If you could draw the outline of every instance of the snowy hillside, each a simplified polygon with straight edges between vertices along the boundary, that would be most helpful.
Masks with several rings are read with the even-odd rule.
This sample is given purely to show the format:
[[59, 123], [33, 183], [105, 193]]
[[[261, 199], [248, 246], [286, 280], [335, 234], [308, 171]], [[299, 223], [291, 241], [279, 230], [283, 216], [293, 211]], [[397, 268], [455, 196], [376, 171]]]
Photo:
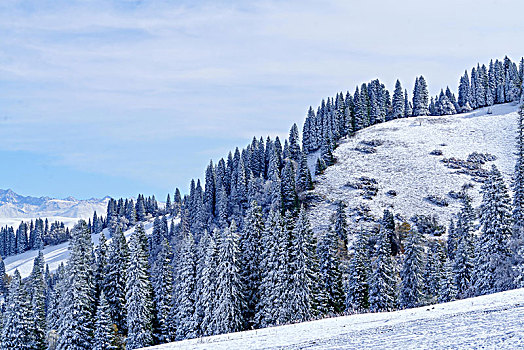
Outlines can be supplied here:
[[[337, 163], [327, 169], [323, 175], [317, 177], [310, 214], [313, 224], [317, 230], [327, 227], [336, 202], [343, 199], [348, 205], [348, 216], [353, 219], [353, 228], [360, 227], [354, 208], [360, 207], [360, 215], [368, 210], [371, 217], [380, 218], [384, 209], [388, 208], [405, 220], [416, 214], [429, 215], [437, 214], [441, 224], [447, 225], [452, 214], [458, 211], [460, 200], [450, 196], [450, 191], [459, 192], [465, 183], [474, 186], [467, 191], [474, 199], [475, 207], [479, 204], [480, 177], [462, 173], [465, 169], [459, 165], [471, 166], [464, 161], [474, 152], [492, 155], [497, 159], [485, 162], [477, 173], [482, 174], [482, 169], [489, 170], [494, 162], [504, 176], [509, 187], [515, 161], [514, 153], [517, 122], [517, 107], [509, 103], [476, 110], [470, 113], [448, 116], [421, 117], [398, 119], [370, 127], [358, 132], [354, 137], [344, 139], [334, 153]], [[448, 205], [440, 206], [432, 203], [428, 196], [435, 196], [446, 201]], [[455, 157], [448, 165], [441, 160]]]
[[189, 349], [330, 349], [428, 349], [434, 348], [445, 349], [471, 349], [475, 348], [494, 349], [522, 349], [524, 345], [524, 288], [500, 293], [447, 303], [393, 312], [361, 314], [283, 326], [195, 339], [147, 348], [152, 350]]
[[[38, 255], [38, 251], [32, 250], [16, 255], [10, 256], [4, 259], [7, 274], [12, 275], [17, 268], [23, 278], [29, 276], [32, 270], [35, 257]], [[58, 245], [45, 247], [43, 251], [45, 263], [49, 265], [50, 271], [56, 270], [61, 263], [66, 263], [69, 257], [69, 241]], [[144, 224], [144, 228], [147, 234], [151, 234], [153, 227], [153, 219]], [[135, 227], [133, 227], [123, 233], [127, 238], [135, 231]], [[99, 235], [92, 235], [92, 240], [95, 247], [99, 242]], [[104, 231], [105, 236], [110, 237], [106, 228]], [[175, 223], [178, 222], [179, 219], [175, 219]]]
[[38, 197], [22, 196], [10, 190], [0, 190], [0, 226], [18, 226], [19, 222], [39, 218], [48, 218], [49, 221], [60, 221], [71, 227], [80, 219], [87, 219], [92, 218], [94, 211], [100, 214], [105, 213], [109, 197], [98, 199], [78, 200], [74, 198], [70, 197], [63, 199], [55, 199], [47, 197]]

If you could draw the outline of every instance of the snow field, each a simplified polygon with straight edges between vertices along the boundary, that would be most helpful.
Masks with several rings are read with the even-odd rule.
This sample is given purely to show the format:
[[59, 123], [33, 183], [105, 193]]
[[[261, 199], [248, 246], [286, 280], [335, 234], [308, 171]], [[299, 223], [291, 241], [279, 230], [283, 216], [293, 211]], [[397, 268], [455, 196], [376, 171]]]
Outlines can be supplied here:
[[[448, 169], [440, 159], [453, 157], [464, 159], [473, 152], [489, 153], [497, 157], [496, 161], [486, 163], [483, 167], [489, 170], [492, 164], [497, 165], [509, 187], [516, 159], [514, 155], [517, 124], [517, 107], [509, 103], [490, 107], [492, 114], [488, 114], [488, 108], [484, 108], [468, 113], [449, 116], [433, 116], [398, 119], [370, 127], [358, 132], [355, 136], [344, 139], [334, 153], [337, 163], [327, 169], [323, 175], [317, 177], [314, 193], [324, 199], [319, 203], [315, 203], [310, 211], [310, 219], [316, 231], [327, 229], [335, 201], [344, 200], [348, 205], [348, 215], [355, 206], [362, 204], [368, 206], [372, 215], [376, 218], [380, 218], [385, 208], [407, 220], [416, 214], [431, 215], [438, 215], [440, 224], [447, 226], [452, 215], [460, 209], [460, 200], [453, 199], [448, 196], [449, 191], [459, 191], [464, 184], [471, 183], [474, 187], [467, 192], [473, 197], [473, 206], [478, 206], [481, 198], [479, 193], [481, 184], [472, 180], [470, 176], [456, 173], [456, 169]], [[345, 185], [362, 176], [366, 176], [378, 180], [378, 194], [371, 200], [362, 198], [359, 191]], [[376, 153], [367, 154], [354, 150], [362, 141], [381, 140], [383, 145], [375, 147]], [[449, 201], [449, 206], [440, 207], [430, 203], [424, 198], [430, 195], [437, 195]], [[430, 152], [437, 149], [443, 152], [442, 156], [430, 155]], [[396, 191], [397, 196], [390, 196], [386, 193], [390, 190]], [[360, 223], [352, 222], [353, 229], [359, 229]]]
[[151, 350], [169, 350], [173, 349], [186, 350], [209, 349], [217, 350], [226, 349], [323, 349], [507, 349], [524, 349], [524, 289], [509, 291], [457, 301], [392, 312], [360, 314], [326, 319], [277, 327], [214, 336], [171, 343], [147, 348]]

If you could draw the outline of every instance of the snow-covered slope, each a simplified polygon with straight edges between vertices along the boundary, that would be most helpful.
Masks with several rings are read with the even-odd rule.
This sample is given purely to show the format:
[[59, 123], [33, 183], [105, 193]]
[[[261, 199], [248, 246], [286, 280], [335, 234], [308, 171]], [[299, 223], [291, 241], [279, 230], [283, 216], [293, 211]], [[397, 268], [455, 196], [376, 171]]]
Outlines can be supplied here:
[[[39, 251], [33, 250], [32, 251], [28, 251], [21, 254], [10, 256], [4, 259], [7, 274], [12, 275], [17, 268], [23, 278], [29, 276], [32, 270], [34, 260]], [[43, 251], [45, 263], [49, 265], [50, 271], [56, 270], [61, 263], [66, 263], [69, 257], [69, 242], [66, 242], [59, 245], [45, 247]], [[151, 234], [153, 229], [153, 221], [152, 219], [144, 224], [144, 228], [147, 234]], [[135, 227], [133, 227], [123, 233], [127, 238], [135, 231]], [[97, 246], [99, 242], [99, 235], [93, 235], [92, 240], [94, 245]], [[106, 228], [104, 232], [105, 237], [110, 237]], [[179, 218], [174, 218], [176, 224], [179, 220]]]
[[63, 221], [67, 226], [71, 227], [80, 219], [90, 219], [95, 211], [99, 214], [104, 214], [107, 208], [109, 197], [98, 199], [78, 200], [72, 197], [61, 199], [55, 199], [48, 197], [38, 197], [22, 196], [10, 190], [0, 190], [0, 225], [17, 226], [20, 222], [38, 218], [46, 218], [51, 221]]
[[[348, 214], [353, 218], [353, 228], [356, 229], [362, 224], [355, 222], [354, 208], [361, 206], [368, 207], [372, 217], [378, 218], [382, 216], [383, 209], [388, 208], [406, 220], [417, 214], [438, 215], [440, 223], [447, 225], [452, 214], [458, 211], [461, 200], [453, 199], [447, 194], [451, 191], [459, 192], [464, 184], [472, 184], [469, 194], [474, 197], [474, 205], [478, 205], [480, 199], [479, 192], [481, 185], [469, 175], [456, 173], [461, 169], [451, 169], [441, 159], [454, 157], [464, 161], [473, 152], [488, 153], [497, 157], [481, 166], [485, 169], [489, 169], [493, 163], [501, 170], [509, 187], [515, 161], [514, 157], [517, 115], [517, 105], [505, 104], [477, 110], [469, 113], [450, 116], [409, 118], [396, 120], [380, 124], [364, 129], [351, 138], [344, 139], [334, 153], [338, 162], [327, 169], [323, 175], [317, 177], [318, 182], [312, 196], [311, 220], [316, 230], [326, 229], [335, 203], [341, 199], [348, 204]], [[362, 176], [376, 180], [376, 184], [371, 183], [372, 192], [377, 189], [376, 195], [364, 200], [362, 189], [354, 189], [355, 185], [366, 183], [359, 180]], [[432, 194], [445, 199], [449, 206], [438, 206], [425, 199]], [[430, 155], [433, 150], [440, 150], [443, 155]], [[397, 195], [388, 194], [392, 189]]]
[[524, 349], [524, 289], [510, 291], [442, 304], [392, 312], [361, 314], [270, 328], [228, 334], [183, 341], [147, 348], [153, 350], [228, 349], [348, 349]]

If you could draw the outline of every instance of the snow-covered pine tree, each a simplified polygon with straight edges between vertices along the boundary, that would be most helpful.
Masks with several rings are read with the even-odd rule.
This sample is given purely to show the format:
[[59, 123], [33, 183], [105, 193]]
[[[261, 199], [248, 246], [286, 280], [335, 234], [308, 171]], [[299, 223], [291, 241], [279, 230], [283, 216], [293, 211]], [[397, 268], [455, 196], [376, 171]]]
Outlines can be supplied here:
[[176, 279], [176, 286], [174, 289], [175, 296], [174, 305], [175, 309], [171, 312], [173, 320], [176, 320], [176, 339], [181, 340], [195, 337], [197, 332], [195, 318], [195, 305], [196, 273], [196, 255], [193, 235], [186, 232], [182, 245], [177, 264]]
[[126, 340], [126, 349], [135, 349], [148, 346], [153, 344], [153, 336], [152, 331], [153, 316], [152, 312], [153, 308], [151, 290], [152, 290], [149, 277], [148, 253], [144, 242], [141, 242], [140, 231], [144, 229], [140, 224], [130, 239], [129, 246], [129, 264], [127, 270], [126, 296], [127, 328], [128, 332]]
[[[205, 287], [204, 285], [203, 274], [205, 267], [206, 255], [206, 251], [210, 240], [210, 236], [207, 230], [204, 230], [204, 232], [201, 236], [199, 241], [196, 246], [196, 257], [195, 282], [196, 280], [195, 289], [195, 296], [201, 296], [204, 292]], [[203, 336], [203, 330], [201, 326], [206, 312], [206, 307], [203, 301], [205, 300], [201, 297], [195, 297], [195, 310], [194, 314], [196, 333], [197, 338]]]
[[101, 232], [99, 238], [99, 243], [95, 250], [95, 264], [94, 271], [95, 293], [95, 300], [97, 300], [103, 288], [104, 275], [106, 271], [107, 267], [107, 257], [108, 253], [107, 251], [108, 247], [107, 245], [107, 241], [103, 232]]
[[422, 300], [423, 295], [422, 290], [422, 282], [423, 284], [422, 274], [424, 254], [424, 249], [422, 245], [422, 236], [415, 227], [408, 234], [407, 241], [405, 247], [405, 253], [403, 265], [400, 273], [401, 283], [400, 281], [399, 300], [400, 308], [410, 308], [419, 306]]
[[460, 79], [460, 81], [458, 91], [458, 102], [459, 106], [463, 108], [467, 105], [469, 105], [470, 99], [470, 87], [469, 78], [467, 70], [466, 70], [464, 74]]
[[236, 225], [233, 220], [230, 227], [225, 230], [219, 242], [218, 249], [218, 256], [216, 292], [216, 306], [214, 313], [217, 334], [228, 333], [241, 330], [244, 323], [242, 316], [242, 311], [244, 307], [244, 302], [242, 293], [243, 289], [240, 273], [238, 241], [238, 235], [236, 231]]
[[313, 189], [312, 177], [308, 165], [307, 157], [304, 153], [300, 159], [298, 170], [296, 188], [297, 186], [297, 193], [301, 193]]
[[475, 230], [474, 221], [476, 217], [475, 212], [471, 204], [471, 200], [469, 196], [466, 196], [463, 201], [463, 205], [461, 211], [458, 215], [457, 222], [457, 226], [455, 229], [457, 248], [453, 255], [452, 264], [454, 278], [454, 282], [456, 287], [456, 297], [461, 298], [467, 297], [471, 291], [472, 274], [474, 265]]
[[518, 123], [516, 143], [517, 145], [517, 153], [516, 151], [517, 160], [515, 166], [513, 186], [513, 207], [512, 218], [513, 222], [511, 243], [511, 247], [514, 258], [517, 285], [521, 285], [520, 281], [524, 280], [524, 276], [521, 271], [524, 271], [524, 256], [521, 252], [524, 245], [524, 102], [519, 109]]
[[90, 231], [85, 220], [81, 220], [73, 227], [69, 250], [70, 252], [70, 257], [67, 269], [67, 288], [64, 295], [60, 301], [60, 321], [59, 319], [57, 350], [87, 350], [92, 348], [94, 319], [93, 321], [94, 305], [94, 291], [92, 261], [92, 247]]
[[404, 117], [411, 117], [412, 115], [412, 106], [409, 100], [408, 92], [407, 89], [405, 89], [404, 94]]
[[102, 290], [98, 300], [98, 305], [95, 318], [95, 327], [93, 343], [93, 350], [115, 350], [119, 349], [118, 345], [118, 338], [114, 327], [110, 317], [109, 311], [109, 305]]
[[394, 119], [404, 117], [405, 113], [405, 106], [404, 95], [402, 87], [400, 81], [397, 79], [393, 96], [392, 104], [393, 112], [392, 110], [392, 115]]
[[62, 300], [66, 293], [68, 285], [68, 281], [66, 277], [66, 270], [62, 262], [59, 266], [53, 277], [53, 283], [48, 283], [47, 312], [47, 337], [51, 348], [55, 348], [58, 335], [58, 329], [60, 325], [60, 319], [62, 315], [60, 307], [61, 307]]
[[315, 138], [313, 127], [314, 121], [316, 117], [313, 109], [310, 105], [303, 128], [302, 139], [302, 147], [304, 154], [308, 154], [312, 152], [316, 149]]
[[324, 234], [320, 236], [317, 247], [317, 254], [319, 262], [319, 274], [318, 301], [318, 309], [321, 314], [334, 315], [341, 313], [344, 309], [344, 296], [343, 281], [339, 251], [339, 239], [334, 230], [333, 223], [331, 223], [330, 228]]
[[333, 155], [333, 146], [331, 137], [327, 131], [326, 131], [323, 136], [320, 149], [320, 155], [321, 157], [324, 161], [327, 166], [333, 165], [335, 163], [335, 159]]
[[357, 86], [355, 90], [353, 100], [354, 112], [352, 116], [352, 121], [353, 129], [355, 132], [365, 127], [364, 122], [365, 122], [366, 112], [361, 102], [360, 92], [358, 86]]
[[279, 259], [278, 268], [276, 271], [276, 277], [279, 282], [279, 289], [281, 290], [280, 301], [280, 306], [277, 311], [277, 324], [285, 324], [290, 322], [292, 316], [291, 314], [290, 305], [292, 304], [290, 286], [292, 277], [291, 264], [291, 242], [294, 229], [295, 219], [292, 213], [288, 211], [283, 218], [282, 225], [281, 235], [278, 239], [279, 245]]
[[33, 341], [34, 339], [34, 325], [32, 319], [30, 301], [24, 286], [23, 285], [19, 271], [15, 270], [9, 289], [9, 293], [7, 298], [5, 311], [2, 315], [2, 331], [0, 341], [0, 350], [7, 350], [18, 349], [23, 350], [30, 350], [35, 349]]
[[260, 297], [259, 290], [261, 278], [261, 272], [260, 268], [261, 258], [261, 242], [264, 229], [264, 224], [262, 214], [262, 209], [256, 201], [252, 201], [247, 211], [239, 244], [240, 248], [240, 263], [243, 291], [244, 306], [243, 313], [243, 318], [248, 329], [254, 326], [254, 319], [258, 302]]
[[213, 216], [216, 210], [216, 179], [213, 162], [211, 160], [205, 172], [205, 188], [203, 196], [203, 210], [204, 216], [203, 220], [206, 224]]
[[296, 162], [298, 163], [299, 162], [301, 157], [301, 152], [302, 154], [300, 147], [299, 133], [298, 128], [296, 124], [293, 124], [293, 125], [289, 133], [289, 148], [290, 158]]
[[280, 280], [278, 279], [277, 272], [280, 268], [280, 239], [283, 235], [282, 218], [279, 210], [270, 210], [265, 226], [265, 230], [262, 239], [261, 264], [260, 262], [261, 273], [260, 296], [255, 317], [257, 327], [265, 327], [277, 324], [278, 318], [278, 312], [281, 305], [282, 297], [285, 291]]
[[333, 228], [340, 242], [343, 242], [343, 249], [346, 250], [348, 241], [348, 228], [347, 219], [345, 211], [347, 206], [343, 201], [336, 202], [336, 210], [331, 220], [332, 222]]
[[316, 286], [318, 277], [319, 269], [318, 259], [316, 253], [316, 242], [307, 217], [307, 212], [303, 206], [300, 212], [292, 235], [290, 259], [291, 280], [289, 288], [290, 302], [289, 308], [291, 317], [290, 322], [303, 322], [312, 318], [315, 314], [317, 294]]
[[0, 257], [0, 293], [4, 295], [7, 290], [7, 282], [5, 266], [4, 262], [1, 256]]
[[444, 263], [439, 282], [438, 301], [440, 303], [447, 302], [455, 300], [457, 292], [456, 286], [454, 280], [454, 275], [453, 270], [452, 261], [448, 260]]
[[450, 222], [447, 232], [448, 234], [446, 244], [448, 259], [453, 260], [455, 259], [455, 255], [457, 248], [458, 242], [457, 231], [456, 233], [455, 223], [453, 219], [451, 219]]
[[353, 254], [350, 260], [348, 270], [348, 276], [346, 298], [346, 310], [351, 311], [363, 311], [369, 308], [369, 280], [370, 270], [369, 247], [368, 245], [369, 237], [368, 233], [361, 228], [353, 245]]
[[127, 324], [125, 303], [126, 305], [126, 273], [129, 262], [129, 250], [125, 236], [121, 230], [117, 230], [110, 243], [108, 251], [108, 255], [106, 268], [104, 272], [103, 287], [104, 293], [109, 305], [112, 322], [116, 325], [119, 334], [123, 335], [126, 334]]
[[164, 238], [159, 252], [152, 268], [151, 275], [153, 292], [154, 318], [154, 337], [158, 343], [163, 343], [171, 341], [174, 330], [170, 328], [169, 315], [172, 304], [173, 271], [172, 270], [172, 250], [166, 238]]
[[371, 263], [372, 270], [369, 279], [369, 303], [371, 311], [390, 311], [395, 308], [397, 279], [396, 273], [395, 262], [392, 257], [390, 237], [391, 233], [388, 232], [388, 229], [383, 222], [380, 227], [377, 239], [376, 246]]
[[43, 350], [47, 348], [46, 339], [46, 332], [47, 328], [46, 319], [46, 284], [44, 278], [44, 273], [43, 269], [44, 263], [44, 257], [42, 251], [39, 251], [39, 255], [35, 258], [32, 272], [29, 278], [32, 315], [31, 319], [33, 324], [31, 328], [34, 332], [32, 336], [32, 342], [31, 347], [35, 350]]
[[424, 296], [424, 304], [431, 304], [436, 303], [440, 288], [440, 280], [442, 277], [443, 266], [446, 260], [444, 248], [439, 241], [431, 241], [429, 244], [429, 250], [426, 258], [422, 277], [423, 279], [422, 289]]
[[434, 99], [432, 96], [430, 99], [429, 109], [428, 107], [429, 114], [427, 115], [431, 115], [433, 116], [438, 115], [437, 110], [437, 106], [435, 103], [435, 100], [437, 100], [437, 104], [438, 104], [438, 99]]
[[427, 84], [423, 76], [416, 79], [414, 92], [413, 93], [413, 116], [424, 116], [429, 114], [428, 104], [429, 100], [428, 93]]
[[283, 212], [290, 211], [294, 213], [297, 211], [299, 202], [296, 190], [295, 179], [295, 173], [293, 163], [287, 160], [284, 167], [282, 171], [281, 181], [282, 209]]
[[474, 274], [475, 278], [473, 286], [476, 295], [483, 295], [507, 290], [513, 288], [513, 272], [511, 266], [511, 253], [509, 247], [509, 242], [511, 235], [511, 207], [509, 195], [500, 171], [493, 165], [489, 176], [482, 188], [483, 197], [480, 212], [481, 234], [477, 242], [476, 251], [476, 258]]
[[219, 239], [220, 233], [216, 228], [213, 233], [207, 240], [207, 244], [206, 248], [204, 266], [202, 270], [202, 293], [199, 298], [204, 310], [200, 327], [200, 331], [204, 336], [217, 334], [216, 321], [214, 317], [217, 299], [216, 294], [217, 273], [218, 249], [216, 243]]
[[315, 168], [315, 175], [321, 175], [327, 167], [326, 163], [325, 162], [322, 157], [318, 157], [317, 160]]

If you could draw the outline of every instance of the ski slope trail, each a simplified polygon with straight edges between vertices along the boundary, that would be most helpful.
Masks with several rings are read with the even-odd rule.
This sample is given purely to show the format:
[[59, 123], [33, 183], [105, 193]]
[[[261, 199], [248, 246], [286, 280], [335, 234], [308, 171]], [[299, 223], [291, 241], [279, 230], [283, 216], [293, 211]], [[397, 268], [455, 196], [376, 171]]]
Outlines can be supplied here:
[[524, 288], [511, 291], [446, 303], [392, 312], [360, 314], [263, 329], [188, 340], [147, 348], [153, 350], [242, 349], [315, 349], [448, 349], [524, 349]]
[[[465, 168], [449, 167], [443, 160], [453, 158], [464, 161], [474, 152], [492, 155], [496, 159], [487, 161], [480, 166], [485, 170], [491, 170], [491, 164], [495, 164], [502, 173], [509, 188], [515, 164], [515, 141], [517, 128], [518, 106], [511, 104], [504, 104], [476, 110], [468, 113], [449, 116], [429, 116], [398, 119], [375, 125], [357, 132], [354, 136], [343, 139], [334, 154], [338, 162], [327, 169], [323, 175], [317, 176], [315, 187], [311, 194], [310, 218], [315, 231], [327, 230], [329, 219], [335, 208], [335, 203], [342, 200], [348, 205], [347, 213], [354, 232], [365, 221], [376, 221], [381, 217], [385, 208], [397, 215], [398, 221], [405, 221], [416, 215], [437, 215], [441, 224], [447, 226], [453, 214], [459, 211], [461, 200], [450, 195], [451, 191], [460, 192], [465, 183], [472, 187], [467, 192], [473, 199], [473, 206], [479, 206], [481, 198], [479, 177], [463, 173]], [[436, 196], [445, 200], [447, 204], [440, 206], [428, 200], [427, 196]], [[362, 177], [369, 179], [367, 184], [362, 182]], [[366, 189], [372, 193], [366, 197]]]

